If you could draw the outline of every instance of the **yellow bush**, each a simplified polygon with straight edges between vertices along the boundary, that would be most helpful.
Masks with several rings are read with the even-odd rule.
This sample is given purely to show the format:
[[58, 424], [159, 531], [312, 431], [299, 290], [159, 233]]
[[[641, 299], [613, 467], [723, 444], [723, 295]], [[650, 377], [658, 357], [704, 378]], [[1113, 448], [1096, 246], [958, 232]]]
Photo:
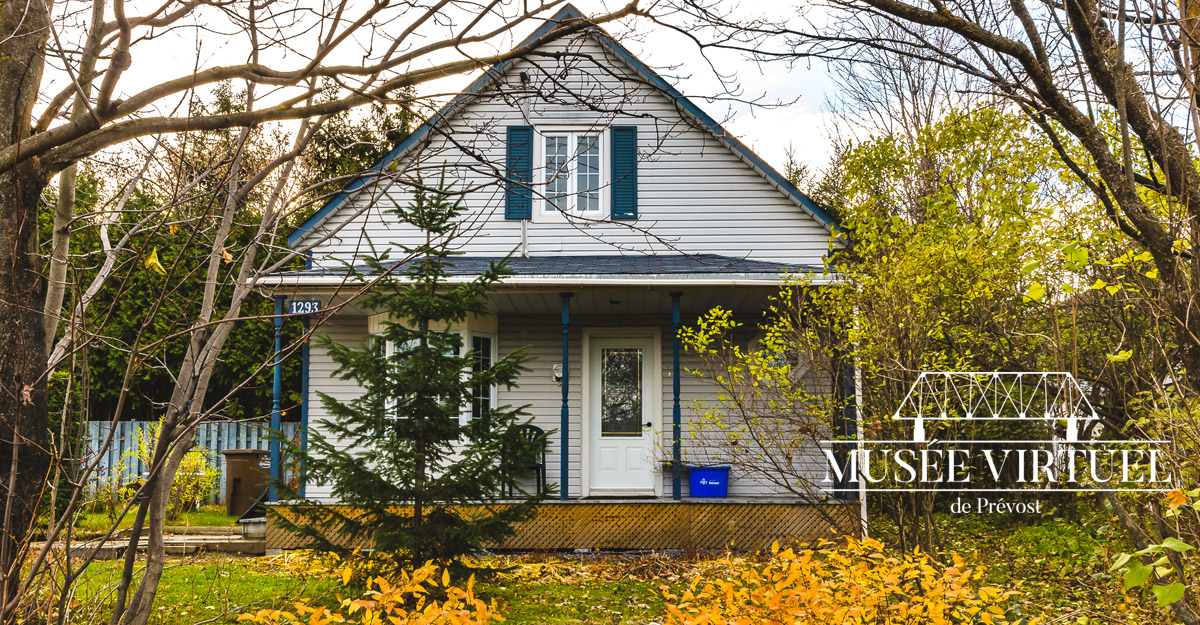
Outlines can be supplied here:
[[[363, 625], [481, 625], [504, 620], [498, 613], [494, 602], [490, 604], [476, 597], [474, 590], [475, 579], [472, 575], [464, 588], [452, 585], [448, 571], [443, 569], [439, 580], [437, 574], [440, 567], [429, 563], [410, 574], [401, 572], [399, 581], [394, 584], [381, 576], [370, 581], [368, 588], [359, 599], [343, 599], [336, 609], [310, 605], [304, 601], [294, 603], [291, 609], [265, 609], [239, 616], [238, 621], [271, 625], [327, 625], [335, 623], [351, 623]], [[349, 583], [354, 571], [346, 566], [340, 574], [343, 584]], [[434, 599], [434, 590], [440, 587], [443, 600]]]
[[665, 587], [669, 625], [745, 625], [807, 623], [871, 624], [878, 625], [985, 623], [996, 624], [1009, 623], [1000, 602], [1014, 593], [987, 587], [972, 588], [981, 579], [981, 572], [967, 568], [957, 555], [952, 566], [942, 567], [919, 552], [895, 558], [884, 554], [880, 542], [871, 539], [851, 540], [843, 547], [833, 547], [830, 542], [802, 552], [772, 550], [775, 556], [763, 564], [750, 564], [724, 578], [696, 578], [689, 589], [678, 596]]
[[[178, 466], [168, 500], [167, 519], [172, 520], [178, 519], [184, 512], [197, 509], [201, 504], [215, 493], [219, 485], [220, 473], [212, 460], [212, 452], [206, 448], [197, 446], [186, 453]], [[122, 456], [122, 465], [126, 458], [135, 458], [141, 462], [142, 466], [149, 468], [153, 463], [154, 451], [161, 428], [161, 422], [137, 430], [133, 446]], [[125, 491], [132, 495], [133, 486], [140, 481], [137, 477], [127, 480]]]

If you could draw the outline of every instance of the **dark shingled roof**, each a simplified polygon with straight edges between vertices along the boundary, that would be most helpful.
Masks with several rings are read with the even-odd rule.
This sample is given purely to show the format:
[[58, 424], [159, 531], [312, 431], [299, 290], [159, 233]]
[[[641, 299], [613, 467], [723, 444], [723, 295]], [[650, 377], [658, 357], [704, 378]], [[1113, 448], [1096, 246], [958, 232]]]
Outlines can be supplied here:
[[[712, 254], [676, 255], [610, 255], [511, 257], [508, 266], [518, 275], [631, 275], [694, 274], [757, 274], [777, 277], [788, 272], [797, 273], [820, 272], [821, 267], [793, 266], [782, 263], [742, 259]], [[464, 276], [478, 275], [493, 262], [498, 262], [501, 257], [454, 256], [447, 259], [447, 274]], [[346, 273], [344, 268], [315, 268], [301, 271], [282, 272], [274, 275], [290, 277], [339, 275]], [[364, 274], [369, 268], [361, 264], [355, 268]], [[398, 269], [403, 270], [403, 263]]]

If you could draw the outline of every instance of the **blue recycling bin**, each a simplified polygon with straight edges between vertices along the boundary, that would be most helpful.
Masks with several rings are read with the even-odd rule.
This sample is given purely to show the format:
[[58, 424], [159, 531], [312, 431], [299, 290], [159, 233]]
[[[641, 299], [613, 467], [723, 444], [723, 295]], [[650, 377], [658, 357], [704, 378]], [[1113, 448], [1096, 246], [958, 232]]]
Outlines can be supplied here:
[[726, 498], [728, 491], [728, 478], [730, 466], [722, 466], [698, 467], [694, 466], [690, 468], [690, 492], [692, 498]]

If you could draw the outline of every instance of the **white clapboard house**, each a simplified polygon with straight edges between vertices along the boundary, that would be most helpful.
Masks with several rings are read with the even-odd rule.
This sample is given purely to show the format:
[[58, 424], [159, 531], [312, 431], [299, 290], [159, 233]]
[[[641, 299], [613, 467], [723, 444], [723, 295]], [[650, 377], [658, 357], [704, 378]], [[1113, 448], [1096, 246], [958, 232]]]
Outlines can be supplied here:
[[[493, 316], [471, 319], [460, 328], [466, 345], [498, 356], [524, 346], [536, 358], [516, 389], [492, 391], [490, 402], [530, 406], [534, 424], [551, 433], [545, 477], [560, 493], [508, 546], [536, 548], [610, 547], [650, 548], [750, 545], [781, 537], [830, 530], [809, 507], [842, 505], [857, 518], [858, 503], [800, 501], [732, 468], [727, 499], [692, 498], [686, 477], [670, 469], [676, 433], [688, 430], [691, 400], [716, 397], [711, 384], [685, 371], [700, 364], [674, 341], [677, 329], [718, 304], [753, 325], [787, 272], [819, 274], [837, 226], [833, 218], [698, 107], [599, 28], [592, 27], [541, 47], [533, 54], [493, 67], [289, 236], [292, 249], [309, 249], [309, 268], [274, 276], [274, 296], [330, 304], [344, 301], [356, 288], [346, 282], [344, 267], [371, 250], [423, 240], [421, 233], [387, 215], [388, 207], [408, 203], [410, 191], [391, 177], [419, 170], [428, 178], [442, 173], [464, 191], [472, 235], [456, 240], [452, 273], [468, 279], [493, 260], [514, 252], [511, 275], [491, 297]], [[334, 376], [335, 363], [315, 344], [305, 353], [303, 427], [314, 428], [326, 417], [316, 391], [349, 400], [361, 389]], [[322, 320], [322, 330], [338, 341], [357, 342], [381, 323], [381, 314], [348, 306]], [[568, 5], [526, 41], [536, 41], [556, 24], [582, 15]], [[323, 484], [305, 484], [306, 496], [334, 506]], [[269, 548], [288, 547], [287, 538], [272, 532]], [[622, 396], [620, 405], [605, 405], [611, 396]]]

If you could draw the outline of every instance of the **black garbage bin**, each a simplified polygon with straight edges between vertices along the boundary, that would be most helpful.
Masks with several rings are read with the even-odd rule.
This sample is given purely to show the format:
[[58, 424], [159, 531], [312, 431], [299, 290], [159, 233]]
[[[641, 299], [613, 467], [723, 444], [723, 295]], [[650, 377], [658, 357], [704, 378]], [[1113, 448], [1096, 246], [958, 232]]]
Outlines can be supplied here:
[[228, 449], [221, 452], [225, 457], [226, 484], [225, 488], [226, 506], [226, 514], [239, 517], [252, 507], [255, 501], [265, 499], [270, 484], [270, 452], [266, 450], [248, 449]]

